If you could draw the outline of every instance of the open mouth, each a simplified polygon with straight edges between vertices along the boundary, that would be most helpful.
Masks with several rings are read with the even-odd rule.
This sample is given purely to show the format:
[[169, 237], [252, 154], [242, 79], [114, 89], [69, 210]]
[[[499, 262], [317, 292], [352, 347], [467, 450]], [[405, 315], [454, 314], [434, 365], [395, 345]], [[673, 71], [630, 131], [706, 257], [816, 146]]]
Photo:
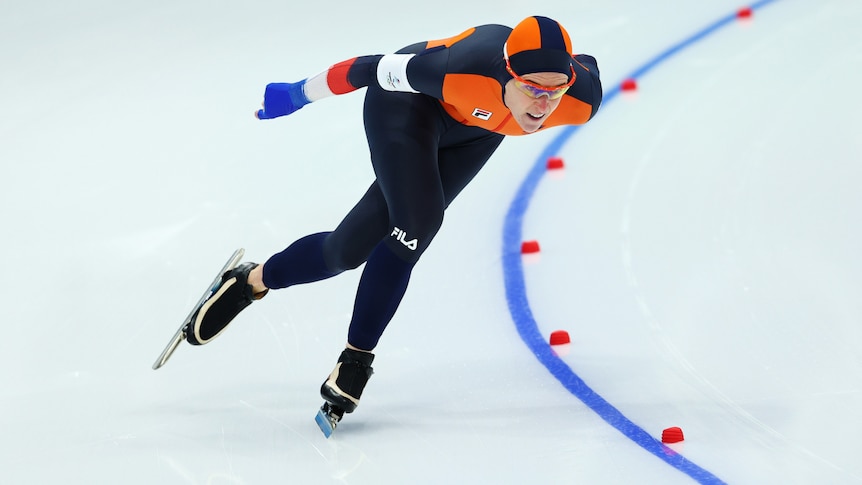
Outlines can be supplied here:
[[527, 113], [528, 116], [533, 119], [538, 120], [543, 118], [544, 116], [544, 114], [535, 115], [531, 113]]

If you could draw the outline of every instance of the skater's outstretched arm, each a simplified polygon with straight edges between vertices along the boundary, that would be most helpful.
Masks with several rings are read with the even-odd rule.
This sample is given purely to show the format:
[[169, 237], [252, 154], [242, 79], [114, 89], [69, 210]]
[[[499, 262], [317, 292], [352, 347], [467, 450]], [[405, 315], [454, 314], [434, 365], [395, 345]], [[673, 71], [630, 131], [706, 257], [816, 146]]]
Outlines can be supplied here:
[[383, 90], [426, 94], [443, 100], [442, 86], [449, 67], [449, 47], [471, 36], [476, 29], [470, 29], [459, 35], [448, 39], [416, 43], [406, 47], [393, 54], [359, 56], [335, 64], [319, 74], [294, 83], [272, 83], [266, 86], [263, 108], [254, 114], [258, 119], [270, 119], [291, 114], [307, 104], [327, 97], [348, 93], [373, 84], [380, 86]]
[[[310, 103], [331, 96], [345, 94], [373, 84], [379, 85], [383, 90], [416, 93], [422, 92], [436, 97], [441, 97], [441, 86], [446, 71], [445, 56], [422, 56], [421, 62], [413, 62], [417, 55], [412, 53], [398, 53], [394, 54], [361, 56], [341, 62], [314, 76], [294, 83], [271, 83], [266, 86], [263, 105], [263, 109], [256, 111], [255, 116], [259, 119], [270, 119], [290, 114]], [[410, 69], [408, 78], [408, 64]]]
[[374, 74], [382, 55], [358, 57], [341, 62], [314, 76], [294, 83], [271, 83], [266, 86], [263, 104], [263, 109], [258, 110], [254, 115], [259, 119], [270, 119], [291, 114], [305, 105], [323, 98], [335, 95], [344, 94], [366, 86], [374, 79]]

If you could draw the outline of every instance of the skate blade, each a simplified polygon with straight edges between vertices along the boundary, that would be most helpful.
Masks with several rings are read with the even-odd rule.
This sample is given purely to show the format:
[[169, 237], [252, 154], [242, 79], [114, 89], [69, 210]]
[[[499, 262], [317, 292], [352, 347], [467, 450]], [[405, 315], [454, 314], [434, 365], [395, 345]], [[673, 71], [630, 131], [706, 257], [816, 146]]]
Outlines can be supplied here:
[[221, 275], [225, 272], [236, 267], [244, 254], [244, 249], [239, 247], [232, 255], [224, 265], [197, 303], [188, 314], [183, 322], [153, 365], [151, 369], [156, 370], [165, 364], [186, 336], [187, 328], [195, 311], [210, 297], [221, 281]]
[[320, 409], [315, 417], [315, 421], [327, 440], [332, 434], [337, 424], [330, 421], [328, 414], [323, 411], [323, 409]]
[[327, 439], [332, 435], [340, 420], [343, 415], [343, 411], [339, 413], [340, 409], [332, 407], [327, 403], [325, 403], [319, 410], [315, 417], [315, 421]]

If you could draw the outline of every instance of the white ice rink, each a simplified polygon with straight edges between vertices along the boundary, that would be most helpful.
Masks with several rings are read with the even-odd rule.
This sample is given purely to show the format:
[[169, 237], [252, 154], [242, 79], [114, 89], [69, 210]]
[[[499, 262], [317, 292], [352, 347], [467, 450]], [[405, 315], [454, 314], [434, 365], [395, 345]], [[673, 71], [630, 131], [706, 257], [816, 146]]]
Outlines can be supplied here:
[[[523, 180], [561, 130], [506, 140], [486, 168], [451, 207], [442, 231], [415, 270], [407, 296], [376, 352], [375, 374], [357, 411], [326, 441], [314, 423], [321, 383], [343, 347], [358, 270], [320, 283], [278, 291], [248, 309], [222, 337], [201, 349], [183, 344], [163, 369], [149, 367], [230, 251], [245, 246], [247, 259], [261, 262], [301, 235], [333, 228], [373, 179], [360, 120], [363, 92], [327, 99], [285, 118], [262, 123], [252, 117], [267, 82], [298, 80], [352, 56], [390, 52], [415, 41], [445, 37], [482, 22], [509, 24], [536, 13], [557, 18], [568, 28], [577, 50], [597, 56], [607, 94], [639, 66], [744, 5], [731, 1], [450, 1], [410, 5], [387, 2], [209, 2], [201, 0], [35, 0], [4, 4], [0, 13], [0, 222], [5, 263], [0, 280], [0, 484], [686, 484], [862, 484], [862, 258], [861, 199], [862, 5], [858, 0], [776, 0], [678, 50], [640, 77], [637, 94], [609, 96], [597, 117], [559, 147], [567, 168], [541, 177], [522, 222], [523, 238], [540, 240], [543, 252], [522, 262], [528, 303], [507, 301], [504, 232], [507, 212]], [[531, 313], [543, 338], [561, 328], [573, 339], [560, 361], [632, 425], [655, 439], [647, 445], [614, 427], [554, 377], [520, 337], [511, 310]], [[655, 441], [671, 425], [683, 428], [685, 442], [665, 448]]]

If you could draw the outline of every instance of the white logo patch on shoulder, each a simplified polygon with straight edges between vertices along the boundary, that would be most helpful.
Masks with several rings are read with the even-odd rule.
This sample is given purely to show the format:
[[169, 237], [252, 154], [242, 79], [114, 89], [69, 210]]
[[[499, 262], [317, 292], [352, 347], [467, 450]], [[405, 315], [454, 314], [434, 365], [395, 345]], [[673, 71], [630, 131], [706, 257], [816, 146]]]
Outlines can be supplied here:
[[476, 107], [473, 112], [472, 115], [473, 116], [484, 121], [485, 121], [489, 120], [493, 113], [489, 111]]

